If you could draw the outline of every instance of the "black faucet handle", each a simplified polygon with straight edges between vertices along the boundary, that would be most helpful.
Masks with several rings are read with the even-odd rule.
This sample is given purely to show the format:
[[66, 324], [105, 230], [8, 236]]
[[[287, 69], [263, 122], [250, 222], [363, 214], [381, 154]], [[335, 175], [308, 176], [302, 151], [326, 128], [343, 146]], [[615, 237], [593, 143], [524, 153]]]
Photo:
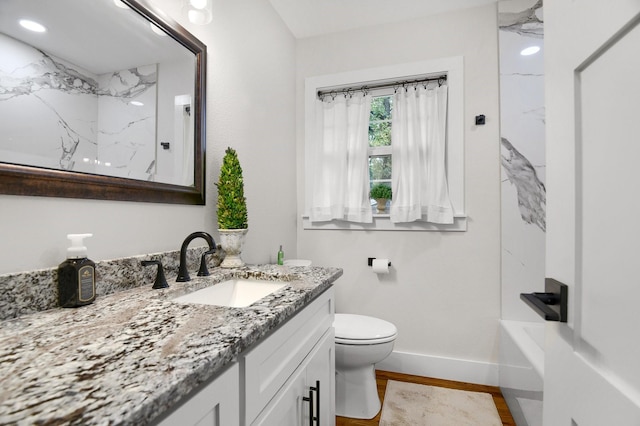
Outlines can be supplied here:
[[163, 268], [162, 262], [159, 260], [144, 260], [141, 262], [142, 266], [158, 265], [157, 274], [154, 282], [153, 289], [157, 289], [168, 288], [169, 286], [166, 279]]
[[198, 270], [197, 276], [209, 276], [210, 274], [207, 267], [206, 262], [206, 256], [212, 254], [217, 250], [215, 248], [204, 252], [201, 256], [201, 261], [199, 271]]

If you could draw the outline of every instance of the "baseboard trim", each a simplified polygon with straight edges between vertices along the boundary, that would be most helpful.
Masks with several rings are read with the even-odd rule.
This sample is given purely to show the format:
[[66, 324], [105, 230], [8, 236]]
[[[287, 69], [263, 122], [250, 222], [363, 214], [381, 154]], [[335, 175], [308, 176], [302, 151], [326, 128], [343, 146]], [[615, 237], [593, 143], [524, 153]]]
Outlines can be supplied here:
[[427, 355], [394, 351], [388, 358], [376, 365], [376, 369], [389, 371], [398, 373], [416, 375], [427, 377], [493, 386], [499, 386], [498, 373], [498, 365], [499, 364]]

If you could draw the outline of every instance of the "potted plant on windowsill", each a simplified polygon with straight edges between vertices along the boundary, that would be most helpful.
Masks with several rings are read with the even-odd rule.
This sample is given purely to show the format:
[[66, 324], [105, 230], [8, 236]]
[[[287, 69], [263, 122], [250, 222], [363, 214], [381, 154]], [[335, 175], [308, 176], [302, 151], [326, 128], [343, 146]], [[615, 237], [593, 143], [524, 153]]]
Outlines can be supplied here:
[[392, 199], [392, 190], [389, 186], [382, 184], [377, 184], [372, 187], [370, 194], [370, 198], [375, 199], [377, 203], [377, 209], [378, 213], [384, 213], [386, 208], [386, 201]]
[[241, 253], [245, 235], [248, 229], [248, 224], [246, 202], [244, 195], [244, 189], [242, 171], [236, 151], [228, 146], [225, 152], [218, 182], [217, 216], [221, 245], [226, 255], [220, 266], [227, 268], [242, 267], [244, 263], [241, 258]]

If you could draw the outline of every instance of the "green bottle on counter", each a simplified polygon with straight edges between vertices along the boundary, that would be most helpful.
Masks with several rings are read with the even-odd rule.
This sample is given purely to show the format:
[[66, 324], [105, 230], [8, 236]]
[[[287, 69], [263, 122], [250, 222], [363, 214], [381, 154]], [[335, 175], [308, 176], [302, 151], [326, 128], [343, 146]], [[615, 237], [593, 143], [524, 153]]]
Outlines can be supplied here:
[[283, 265], [284, 257], [284, 253], [282, 249], [282, 245], [281, 244], [277, 255], [277, 264], [279, 265]]

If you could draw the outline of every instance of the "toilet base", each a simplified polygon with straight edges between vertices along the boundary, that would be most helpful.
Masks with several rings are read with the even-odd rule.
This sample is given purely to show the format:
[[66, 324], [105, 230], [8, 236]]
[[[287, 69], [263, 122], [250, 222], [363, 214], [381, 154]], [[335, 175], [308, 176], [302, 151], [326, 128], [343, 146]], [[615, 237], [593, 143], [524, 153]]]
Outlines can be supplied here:
[[381, 403], [378, 395], [377, 388], [374, 365], [368, 365], [363, 367], [343, 369], [336, 369], [336, 415], [344, 417], [360, 419], [372, 419], [377, 415], [381, 408]]

